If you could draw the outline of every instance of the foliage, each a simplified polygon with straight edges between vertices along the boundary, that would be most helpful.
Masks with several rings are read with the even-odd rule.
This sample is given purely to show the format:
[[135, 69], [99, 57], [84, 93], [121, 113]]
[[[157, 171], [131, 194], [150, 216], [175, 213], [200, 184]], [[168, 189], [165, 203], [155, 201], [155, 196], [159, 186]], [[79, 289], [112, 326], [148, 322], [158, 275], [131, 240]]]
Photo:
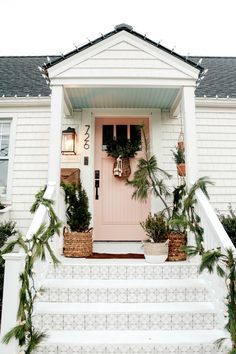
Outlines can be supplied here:
[[1, 202], [0, 200], [0, 210], [4, 209], [5, 207]]
[[229, 212], [228, 215], [222, 214], [219, 213], [218, 216], [227, 233], [236, 248], [236, 213], [233, 209], [231, 205], [230, 204], [228, 208]]
[[78, 185], [71, 183], [66, 183], [62, 182], [62, 187], [65, 193], [65, 202], [67, 206], [66, 214], [67, 218], [67, 222], [71, 230], [72, 231], [83, 232], [87, 232], [90, 226], [91, 216], [89, 209], [88, 198], [86, 192], [82, 187], [81, 183]]
[[184, 149], [182, 149], [178, 147], [175, 148], [176, 150], [177, 151], [171, 150], [173, 154], [174, 160], [177, 165], [183, 163], [185, 163], [185, 153]]
[[153, 215], [150, 213], [145, 221], [140, 223], [140, 224], [146, 233], [149, 239], [150, 240], [156, 243], [165, 242], [167, 239], [168, 228], [167, 223], [166, 217], [161, 213], [157, 213]]
[[[235, 288], [236, 280], [236, 259], [232, 249], [227, 249], [225, 254], [221, 252], [221, 248], [218, 248], [214, 250], [209, 250], [203, 253], [200, 268], [200, 273], [206, 269], [211, 273], [216, 269], [218, 276], [224, 279], [226, 284], [227, 290], [227, 295], [225, 301], [226, 306], [228, 315], [228, 319], [225, 328], [230, 333], [232, 344], [232, 349], [229, 354], [235, 353], [236, 343], [236, 286]], [[222, 340], [223, 339], [219, 340], [219, 344], [221, 344]]]
[[169, 216], [170, 216], [169, 208], [167, 204], [166, 199], [170, 194], [168, 188], [165, 183], [164, 178], [168, 179], [172, 176], [162, 169], [158, 167], [157, 159], [154, 155], [150, 157], [149, 154], [149, 149], [147, 139], [145, 134], [144, 127], [141, 127], [144, 139], [145, 157], [138, 160], [138, 164], [132, 180], [127, 181], [127, 184], [133, 187], [134, 191], [132, 197], [136, 199], [142, 200], [146, 200], [151, 192], [155, 197], [160, 198], [165, 208], [165, 209]]
[[199, 216], [196, 212], [196, 208], [195, 207], [197, 202], [196, 195], [196, 191], [200, 189], [205, 195], [209, 198], [207, 190], [207, 185], [212, 185], [212, 182], [209, 181], [207, 177], [201, 177], [194, 183], [192, 187], [188, 188], [186, 182], [174, 189], [173, 196], [173, 210], [171, 219], [169, 221], [169, 226], [178, 231], [182, 232], [186, 231], [191, 232], [195, 235], [196, 248], [191, 246], [186, 246], [185, 249], [189, 255], [193, 253], [196, 254], [203, 254], [203, 239], [204, 229], [201, 227], [200, 222], [201, 220]]
[[35, 212], [40, 205], [44, 205], [46, 207], [48, 214], [48, 225], [42, 224], [29, 240], [18, 232], [14, 238], [9, 240], [1, 250], [1, 255], [13, 252], [16, 246], [25, 253], [25, 263], [23, 272], [20, 275], [20, 284], [21, 282], [19, 304], [17, 316], [18, 324], [7, 333], [3, 339], [3, 343], [8, 344], [14, 337], [18, 342], [20, 347], [25, 354], [29, 354], [34, 351], [42, 340], [46, 337], [45, 333], [36, 330], [33, 324], [33, 316], [34, 304], [42, 289], [36, 288], [35, 279], [35, 272], [34, 268], [35, 262], [39, 259], [43, 261], [46, 259], [46, 253], [47, 251], [55, 266], [59, 263], [52, 250], [50, 244], [50, 242], [55, 234], [59, 234], [59, 230], [61, 225], [53, 209], [53, 201], [45, 198], [43, 196], [45, 189], [36, 194], [36, 200], [31, 209], [31, 212]]
[[140, 148], [140, 142], [136, 141], [132, 142], [129, 140], [122, 142], [123, 141], [112, 140], [112, 141], [108, 143], [106, 149], [107, 155], [112, 157], [116, 159], [120, 156], [122, 158], [127, 158], [127, 157], [131, 158], [135, 156]]

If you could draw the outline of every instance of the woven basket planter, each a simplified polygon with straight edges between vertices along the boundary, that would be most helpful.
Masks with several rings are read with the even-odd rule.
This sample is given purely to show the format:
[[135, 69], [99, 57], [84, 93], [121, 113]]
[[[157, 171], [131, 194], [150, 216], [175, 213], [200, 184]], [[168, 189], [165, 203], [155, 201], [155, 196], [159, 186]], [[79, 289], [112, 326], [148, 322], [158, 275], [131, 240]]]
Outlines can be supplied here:
[[65, 257], [78, 257], [76, 258], [84, 257], [88, 257], [92, 255], [93, 251], [92, 232], [71, 232], [66, 228], [64, 228], [64, 245], [63, 252]]
[[[127, 158], [122, 158], [122, 175], [120, 176], [116, 176], [114, 177], [123, 178], [128, 178], [130, 175], [131, 173], [130, 160], [127, 156]], [[113, 171], [117, 166], [117, 161], [115, 160], [113, 168]]]
[[183, 261], [187, 259], [187, 256], [185, 252], [181, 251], [180, 252], [180, 247], [185, 246], [186, 246], [187, 242], [187, 235], [179, 232], [171, 232], [168, 236], [169, 241], [168, 260], [169, 261]]

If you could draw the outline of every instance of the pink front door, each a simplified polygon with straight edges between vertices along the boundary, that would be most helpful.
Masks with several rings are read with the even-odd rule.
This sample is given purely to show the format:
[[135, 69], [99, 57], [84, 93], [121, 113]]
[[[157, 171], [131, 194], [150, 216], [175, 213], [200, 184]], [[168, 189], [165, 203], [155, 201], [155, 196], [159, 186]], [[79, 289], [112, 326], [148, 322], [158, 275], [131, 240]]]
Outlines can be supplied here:
[[[94, 218], [94, 240], [127, 241], [135, 241], [145, 239], [145, 234], [140, 225], [141, 221], [145, 220], [150, 210], [150, 199], [146, 203], [132, 199], [133, 188], [126, 185], [125, 181], [113, 176], [113, 168], [114, 158], [108, 157], [105, 150], [107, 141], [115, 136], [117, 139], [126, 137], [130, 140], [138, 132], [137, 126], [144, 123], [148, 132], [148, 118], [137, 119], [133, 118], [97, 118], [95, 125], [95, 178], [94, 187], [97, 182], [97, 193], [95, 187], [94, 196], [94, 209], [95, 213]], [[135, 171], [138, 158], [143, 157], [143, 151], [139, 151], [135, 158], [130, 158], [132, 174]]]

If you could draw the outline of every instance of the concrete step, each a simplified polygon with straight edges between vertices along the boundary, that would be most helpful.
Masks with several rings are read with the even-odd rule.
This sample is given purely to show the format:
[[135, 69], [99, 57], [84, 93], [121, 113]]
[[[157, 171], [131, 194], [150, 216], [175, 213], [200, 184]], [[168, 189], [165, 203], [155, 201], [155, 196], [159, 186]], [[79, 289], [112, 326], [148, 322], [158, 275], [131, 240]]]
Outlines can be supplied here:
[[53, 331], [49, 332], [49, 338], [41, 345], [39, 349], [35, 351], [35, 354], [43, 354], [47, 353], [54, 354], [140, 354], [216, 354], [220, 353], [226, 354], [230, 348], [225, 345], [219, 351], [214, 343], [218, 339], [226, 336], [225, 331], [215, 330], [210, 330], [200, 331], [195, 330], [193, 331], [87, 331], [83, 332], [79, 331]]
[[138, 302], [142, 303], [169, 302], [196, 302], [211, 301], [211, 295], [208, 290], [206, 282], [202, 279], [191, 279], [193, 280], [182, 279], [166, 280], [168, 279], [148, 280], [88, 280], [66, 279], [47, 279], [42, 285], [45, 290], [44, 294], [42, 294], [40, 301], [53, 302], [63, 302], [104, 303], [106, 302], [111, 303], [115, 302], [128, 303], [133, 303]]
[[85, 331], [92, 330], [174, 330], [213, 329], [217, 327], [218, 318], [215, 306], [211, 303], [198, 302], [186, 303], [97, 303], [62, 303], [55, 303], [41, 302], [36, 305], [35, 310], [34, 324], [38, 329], [51, 330], [81, 330]]
[[198, 264], [194, 264], [189, 262], [166, 262], [162, 264], [156, 265], [148, 263], [144, 260], [140, 259], [135, 260], [131, 259], [123, 260], [125, 259], [83, 259], [61, 258], [61, 263], [56, 269], [50, 264], [48, 271], [47, 278], [52, 279], [99, 279], [103, 280], [114, 279], [166, 279], [193, 279], [199, 277], [198, 270]]

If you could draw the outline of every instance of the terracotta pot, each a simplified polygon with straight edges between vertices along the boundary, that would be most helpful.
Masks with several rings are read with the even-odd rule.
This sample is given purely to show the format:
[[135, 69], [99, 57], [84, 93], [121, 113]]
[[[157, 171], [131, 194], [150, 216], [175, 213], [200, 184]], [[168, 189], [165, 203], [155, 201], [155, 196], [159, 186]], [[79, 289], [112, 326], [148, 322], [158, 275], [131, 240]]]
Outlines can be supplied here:
[[178, 164], [177, 167], [177, 171], [179, 176], [185, 176], [186, 174], [185, 163], [180, 163], [182, 164]]
[[187, 235], [183, 233], [172, 231], [168, 236], [169, 242], [168, 261], [183, 261], [187, 259], [187, 254], [179, 249], [183, 246], [186, 246], [187, 242]]
[[145, 258], [148, 263], [162, 263], [166, 261], [168, 254], [168, 241], [164, 243], [156, 243], [148, 242], [144, 242], [144, 252]]

